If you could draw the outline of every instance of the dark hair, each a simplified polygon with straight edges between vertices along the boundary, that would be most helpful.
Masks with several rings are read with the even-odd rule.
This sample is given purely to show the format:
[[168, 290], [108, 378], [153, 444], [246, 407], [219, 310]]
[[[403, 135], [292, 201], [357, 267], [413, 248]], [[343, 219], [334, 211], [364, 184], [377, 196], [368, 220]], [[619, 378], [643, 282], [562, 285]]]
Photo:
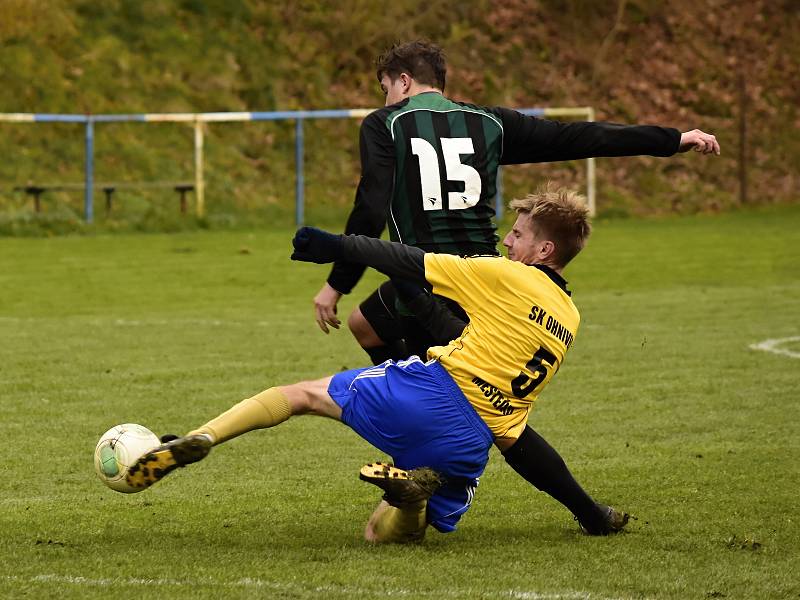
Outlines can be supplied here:
[[404, 72], [412, 76], [417, 82], [433, 86], [443, 91], [445, 86], [446, 72], [447, 68], [444, 52], [441, 47], [425, 40], [416, 40], [400, 44], [395, 44], [378, 58], [376, 62], [376, 74], [379, 82], [385, 73], [394, 81]]

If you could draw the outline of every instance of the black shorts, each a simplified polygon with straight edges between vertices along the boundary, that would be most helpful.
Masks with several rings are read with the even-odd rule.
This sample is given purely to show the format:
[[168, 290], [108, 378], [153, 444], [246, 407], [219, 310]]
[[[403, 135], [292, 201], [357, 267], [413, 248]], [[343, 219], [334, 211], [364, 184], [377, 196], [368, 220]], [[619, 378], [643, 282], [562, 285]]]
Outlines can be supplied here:
[[[396, 291], [391, 281], [387, 281], [359, 305], [362, 314], [381, 340], [387, 345], [400, 340], [404, 340], [409, 356], [416, 355], [425, 358], [428, 347], [447, 344], [450, 340], [436, 340], [416, 318], [407, 314], [407, 310], [399, 299]], [[440, 297], [452, 312], [466, 322], [468, 318], [461, 307], [451, 300]]]

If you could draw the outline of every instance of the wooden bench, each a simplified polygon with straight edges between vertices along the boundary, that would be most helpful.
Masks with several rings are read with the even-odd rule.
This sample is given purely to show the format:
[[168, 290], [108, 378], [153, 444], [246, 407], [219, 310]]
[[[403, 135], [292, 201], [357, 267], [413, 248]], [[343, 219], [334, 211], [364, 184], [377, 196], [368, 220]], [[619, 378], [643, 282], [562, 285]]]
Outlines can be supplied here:
[[[106, 214], [110, 214], [112, 207], [112, 199], [114, 192], [120, 189], [161, 189], [170, 188], [179, 194], [180, 210], [184, 215], [187, 211], [187, 192], [196, 190], [194, 184], [190, 182], [116, 182], [114, 183], [95, 183], [93, 187], [102, 190], [105, 195]], [[15, 186], [13, 191], [21, 191], [33, 198], [35, 212], [41, 212], [41, 195], [48, 191], [70, 191], [85, 190], [85, 185], [81, 183], [54, 183], [48, 184], [30, 183], [28, 184]]]

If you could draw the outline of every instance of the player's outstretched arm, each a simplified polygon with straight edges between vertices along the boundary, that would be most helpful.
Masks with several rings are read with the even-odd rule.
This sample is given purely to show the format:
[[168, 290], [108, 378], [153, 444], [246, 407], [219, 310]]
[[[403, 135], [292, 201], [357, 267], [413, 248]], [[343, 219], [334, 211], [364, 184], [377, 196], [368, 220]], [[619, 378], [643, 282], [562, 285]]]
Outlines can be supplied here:
[[418, 248], [385, 241], [361, 235], [336, 235], [313, 227], [303, 227], [297, 231], [293, 240], [294, 253], [290, 256], [294, 260], [323, 264], [341, 260], [369, 266], [391, 277], [400, 277], [421, 283], [425, 282], [424, 258], [425, 252]]
[[679, 148], [679, 152], [686, 152], [693, 149], [704, 154], [711, 154], [720, 155], [720, 146], [715, 136], [704, 132], [698, 129], [694, 129], [690, 131], [682, 133]]

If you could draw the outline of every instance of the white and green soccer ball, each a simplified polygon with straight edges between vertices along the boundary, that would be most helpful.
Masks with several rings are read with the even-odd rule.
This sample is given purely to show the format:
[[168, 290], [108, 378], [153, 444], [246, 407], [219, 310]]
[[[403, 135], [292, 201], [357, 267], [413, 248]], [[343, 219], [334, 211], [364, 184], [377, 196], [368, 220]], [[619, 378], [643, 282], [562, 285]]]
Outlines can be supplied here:
[[135, 464], [146, 453], [160, 445], [160, 440], [155, 434], [145, 427], [137, 424], [128, 423], [111, 427], [100, 439], [96, 447], [94, 457], [95, 470], [100, 480], [113, 490], [124, 493], [134, 493], [142, 490], [128, 485], [125, 478], [129, 468]]

